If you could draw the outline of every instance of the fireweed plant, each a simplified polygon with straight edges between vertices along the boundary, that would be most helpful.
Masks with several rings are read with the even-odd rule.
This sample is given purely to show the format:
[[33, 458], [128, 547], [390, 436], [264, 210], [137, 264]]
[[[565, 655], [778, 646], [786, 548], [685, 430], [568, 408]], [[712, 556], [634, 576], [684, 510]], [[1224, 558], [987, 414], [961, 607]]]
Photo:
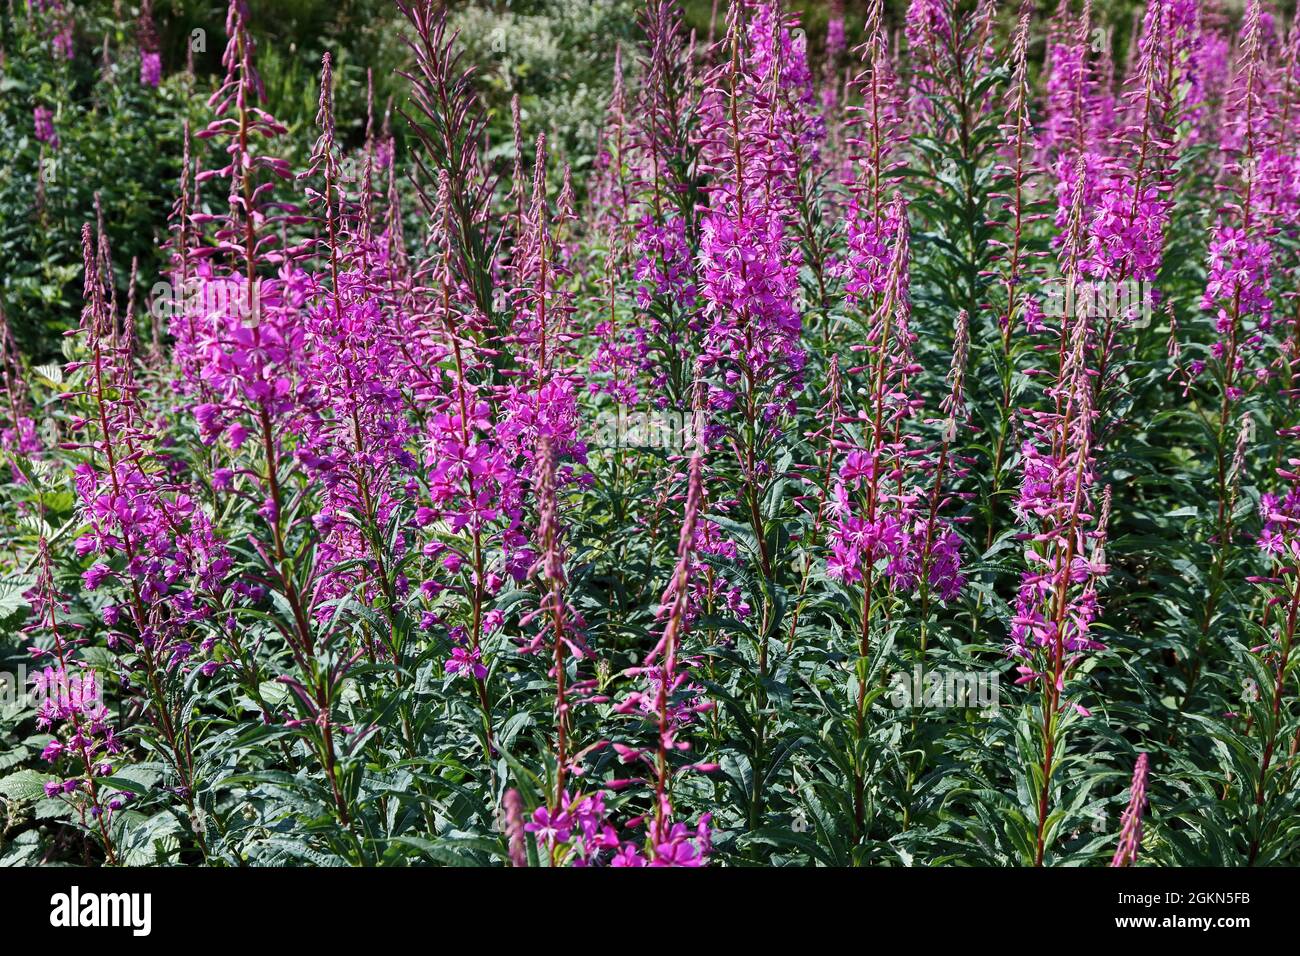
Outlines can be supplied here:
[[[1257, 0], [1232, 15], [1210, 2], [1151, 0], [1118, 32], [1085, 0], [1040, 16], [1030, 3], [874, 0], [853, 24], [833, 5], [824, 39], [770, 0], [723, 4], [707, 38], [688, 31], [674, 0], [645, 0], [635, 37], [618, 45], [596, 157], [567, 165], [516, 98], [505, 142], [488, 142], [489, 118], [458, 38], [434, 4], [403, 0], [405, 100], [363, 116], [338, 116], [343, 70], [323, 55], [315, 127], [300, 138], [268, 113], [250, 4], [231, 0], [220, 81], [175, 132], [182, 164], [154, 258], [114, 250], [101, 207], [80, 229], [81, 306], [58, 363], [33, 366], [0, 302], [0, 613], [3, 668], [23, 685], [0, 709], [0, 858], [7, 862], [581, 866], [824, 865], [1255, 865], [1300, 863], [1300, 351], [1300, 26]], [[148, 4], [138, 25], [139, 83], [165, 84]], [[62, 113], [44, 99], [24, 121], [43, 150], [58, 150]], [[67, 56], [61, 4], [35, 4], [54, 49]]]

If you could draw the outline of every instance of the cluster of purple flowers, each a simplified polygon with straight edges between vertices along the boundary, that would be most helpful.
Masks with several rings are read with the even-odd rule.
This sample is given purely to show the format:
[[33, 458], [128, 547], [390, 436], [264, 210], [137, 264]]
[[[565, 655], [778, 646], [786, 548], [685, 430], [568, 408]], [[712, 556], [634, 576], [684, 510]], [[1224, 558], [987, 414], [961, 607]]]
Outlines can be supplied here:
[[780, 20], [772, 3], [736, 3], [730, 11], [727, 37], [722, 41], [727, 57], [706, 85], [702, 139], [703, 158], [714, 179], [700, 237], [701, 291], [708, 323], [699, 360], [704, 368], [723, 380], [709, 399], [722, 410], [755, 403], [754, 391], [771, 381], [770, 394], [760, 407], [765, 421], [774, 418], [800, 388], [805, 356], [801, 340], [800, 247], [787, 227], [797, 198], [801, 172], [817, 162], [817, 147], [824, 135], [801, 42], [794, 40], [795, 23]]
[[37, 141], [48, 145], [55, 149], [59, 147], [59, 138], [54, 126], [52, 111], [41, 105], [34, 107], [33, 121], [34, 125], [34, 135]]
[[103, 287], [101, 268], [106, 248], [102, 233], [95, 244], [88, 225], [82, 230], [87, 302], [80, 331], [87, 359], [69, 364], [68, 371], [82, 374], [84, 381], [79, 397], [84, 417], [74, 422], [91, 457], [76, 467], [75, 483], [87, 529], [76, 543], [76, 554], [99, 559], [83, 576], [87, 590], [98, 590], [109, 578], [128, 595], [120, 604], [109, 603], [103, 612], [112, 643], [123, 641], [139, 655], [147, 670], [168, 669], [186, 661], [195, 650], [186, 635], [190, 625], [210, 615], [209, 605], [199, 595], [220, 593], [231, 561], [208, 516], [184, 484], [173, 479], [139, 402], [133, 374], [132, 339], [121, 327]]
[[62, 0], [28, 0], [29, 13], [40, 23], [41, 30], [50, 44], [51, 54], [59, 59], [70, 60], [75, 57], [74, 21], [73, 14]]
[[156, 28], [152, 17], [151, 0], [142, 0], [137, 23], [137, 39], [140, 57], [139, 79], [141, 84], [148, 87], [157, 88], [161, 82], [162, 64]]
[[1088, 632], [1099, 611], [1097, 583], [1107, 572], [1104, 550], [1109, 494], [1099, 516], [1093, 512], [1095, 468], [1092, 434], [1094, 414], [1090, 368], [1089, 323], [1085, 317], [1075, 324], [1055, 386], [1049, 391], [1057, 410], [1029, 412], [1025, 424], [1031, 436], [1021, 448], [1023, 477], [1016, 511], [1024, 525], [1025, 559], [1028, 566], [1022, 577], [1010, 633], [1010, 654], [1019, 660], [1020, 682], [1040, 681], [1057, 687], [1084, 651], [1102, 649]]

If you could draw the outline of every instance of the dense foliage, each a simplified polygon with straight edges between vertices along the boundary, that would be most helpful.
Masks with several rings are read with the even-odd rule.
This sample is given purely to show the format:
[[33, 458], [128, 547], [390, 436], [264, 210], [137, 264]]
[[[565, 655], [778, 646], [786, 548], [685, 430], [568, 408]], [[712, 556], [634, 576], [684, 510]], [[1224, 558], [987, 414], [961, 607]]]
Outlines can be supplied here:
[[[986, 1], [913, 0], [897, 19], [877, 0], [856, 21], [831, 4], [815, 47], [792, 12], [772, 0], [721, 3], [707, 35], [688, 29], [674, 0], [647, 0], [604, 64], [612, 77], [592, 160], [583, 163], [581, 129], [525, 137], [561, 84], [476, 79], [465, 54], [492, 42], [496, 14], [398, 0], [407, 49], [391, 118], [324, 54], [314, 126], [304, 145], [272, 114], [246, 0], [230, 0], [221, 84], [200, 104], [187, 77], [168, 78], [189, 122], [146, 296], [118, 295], [124, 244], [95, 216], [22, 256], [25, 270], [80, 254], [62, 362], [34, 364], [10, 330], [30, 326], [29, 301], [6, 301], [0, 411], [4, 466], [0, 609], [7, 696], [0, 704], [0, 858], [9, 863], [671, 865], [1252, 865], [1300, 863], [1299, 437], [1300, 27], [1255, 0], [1233, 16], [1204, 0], [1151, 0], [1120, 33], [1085, 1], [1043, 15]], [[72, 133], [53, 85], [16, 153], [35, 165]], [[484, 103], [509, 93], [516, 105], [508, 129]], [[144, 42], [139, 89], [118, 96], [153, 96]]]

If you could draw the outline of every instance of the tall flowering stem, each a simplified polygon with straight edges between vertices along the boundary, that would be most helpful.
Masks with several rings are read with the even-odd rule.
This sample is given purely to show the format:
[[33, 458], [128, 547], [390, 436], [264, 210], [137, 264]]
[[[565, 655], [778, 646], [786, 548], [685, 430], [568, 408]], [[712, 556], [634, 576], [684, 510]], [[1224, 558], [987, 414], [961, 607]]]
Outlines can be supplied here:
[[[316, 569], [292, 561], [298, 529], [286, 514], [292, 500], [285, 482], [286, 445], [305, 414], [301, 382], [307, 375], [309, 340], [299, 313], [313, 289], [313, 279], [291, 264], [305, 249], [283, 246], [282, 238], [288, 227], [305, 221], [294, 209], [270, 200], [275, 180], [290, 178], [288, 163], [253, 150], [254, 135], [270, 140], [285, 129], [257, 105], [265, 94], [254, 61], [255, 45], [249, 30], [250, 9], [242, 0], [232, 0], [227, 13], [226, 79], [209, 100], [216, 116], [198, 138], [226, 140], [229, 165], [199, 174], [198, 181], [227, 178], [229, 209], [226, 216], [191, 215], [197, 226], [215, 221], [214, 244], [196, 251], [200, 281], [214, 290], [219, 309], [204, 308], [196, 339], [185, 344], [201, 356], [194, 368], [212, 387], [212, 401], [195, 409], [202, 437], [211, 444], [224, 437], [236, 451], [252, 437], [260, 457], [257, 479], [262, 500], [258, 513], [269, 533], [269, 541], [255, 540], [252, 545], [269, 572], [271, 584], [282, 593], [287, 613], [280, 627], [298, 674], [279, 678], [304, 716], [289, 723], [307, 737], [327, 780], [336, 817], [347, 828], [352, 822], [339, 767], [339, 728], [333, 716], [344, 677], [361, 652], [350, 653], [333, 646], [337, 630], [320, 606], [326, 594], [314, 584]], [[189, 323], [173, 321], [173, 334], [184, 343], [190, 332]], [[279, 267], [274, 279], [260, 274], [267, 264]], [[231, 262], [227, 272], [218, 264], [219, 257]]]
[[[422, 150], [411, 155], [422, 183], [437, 183], [439, 169], [446, 172], [450, 182], [451, 239], [457, 262], [457, 274], [464, 281], [473, 304], [480, 316], [499, 321], [505, 318], [494, 303], [494, 251], [488, 231], [490, 204], [495, 183], [492, 177], [483, 174], [480, 155], [485, 118], [472, 87], [472, 69], [462, 68], [453, 33], [448, 32], [446, 6], [415, 0], [398, 0], [398, 7], [413, 27], [414, 37], [406, 39], [415, 60], [416, 72], [400, 74], [411, 82], [412, 113], [399, 108]], [[423, 189], [418, 192], [427, 212], [433, 213], [433, 197]]]
[[[1250, 579], [1264, 592], [1263, 625], [1268, 641], [1253, 651], [1260, 654], [1262, 671], [1267, 677], [1257, 718], [1260, 740], [1257, 776], [1250, 796], [1254, 816], [1246, 864], [1254, 865], [1268, 845], [1267, 837], [1275, 832], [1280, 822], [1271, 810], [1274, 801], [1287, 791], [1300, 739], [1300, 728], [1293, 729], [1293, 700], [1288, 701], [1288, 680], [1294, 673], [1300, 622], [1300, 459], [1289, 458], [1285, 467], [1277, 469], [1278, 476], [1288, 484], [1284, 495], [1262, 494], [1259, 508], [1265, 523], [1257, 543], [1272, 565], [1267, 575]], [[1288, 735], [1295, 735], [1285, 756], [1278, 751], [1286, 751]], [[1289, 429], [1286, 437], [1294, 438], [1296, 429]]]
[[812, 524], [807, 534], [807, 540], [802, 542], [805, 552], [797, 601], [793, 610], [787, 641], [787, 651], [793, 648], [804, 603], [815, 564], [814, 554], [820, 545], [829, 509], [836, 454], [836, 438], [842, 423], [842, 394], [843, 384], [838, 355], [832, 353], [824, 393], [826, 400], [819, 410], [818, 418], [824, 424], [810, 436], [818, 442], [818, 457], [824, 458], [824, 463], [817, 466], [818, 481], [816, 487]]
[[993, 247], [999, 251], [997, 268], [1001, 289], [1001, 312], [998, 317], [1000, 350], [998, 369], [1001, 387], [997, 435], [990, 471], [991, 488], [987, 498], [985, 549], [991, 547], [998, 528], [996, 513], [1001, 497], [1005, 461], [1014, 421], [1013, 386], [1016, 369], [1013, 348], [1018, 327], [1034, 333], [1041, 325], [1041, 308], [1036, 298], [1023, 290], [1035, 255], [1030, 249], [1030, 227], [1045, 216], [1034, 199], [1035, 158], [1033, 153], [1030, 91], [1027, 54], [1032, 6], [1026, 3], [1021, 9], [1012, 43], [1012, 71], [1007, 94], [1007, 120], [1000, 126], [1005, 137], [998, 170], [1005, 185], [1003, 191], [990, 195], [1002, 205], [1004, 236], [992, 239]]
[[685, 501], [673, 572], [660, 601], [658, 614], [663, 623], [659, 639], [640, 666], [629, 671], [646, 679], [650, 692], [634, 691], [615, 708], [620, 713], [639, 713], [654, 720], [657, 746], [651, 751], [616, 744], [621, 760], [649, 765], [652, 771], [653, 803], [645, 846], [626, 842], [612, 862], [618, 866], [703, 866], [711, 849], [711, 814], [703, 814], [693, 833], [684, 823], [674, 821], [673, 789], [675, 776], [682, 771], [713, 772], [717, 765], [698, 762], [682, 765], [674, 758], [691, 749], [691, 744], [679, 737], [699, 713], [713, 706], [697, 696], [703, 688], [689, 680], [690, 661], [683, 661], [681, 649], [699, 600], [692, 578], [699, 573], [698, 553], [702, 540], [704, 502], [705, 410], [703, 401], [697, 401], [692, 431], [693, 450], [687, 467]]
[[678, 747], [669, 707], [671, 698], [682, 682], [677, 668], [681, 636], [686, 626], [692, 558], [698, 522], [703, 502], [702, 450], [697, 448], [689, 462], [687, 497], [677, 552], [677, 562], [672, 579], [661, 603], [668, 611], [662, 635], [650, 658], [658, 660], [659, 669], [655, 707], [658, 718], [658, 744], [655, 761], [656, 780], [655, 793], [656, 844], [667, 840], [672, 815], [670, 754]]
[[[502, 583], [502, 575], [488, 569], [489, 545], [497, 524], [515, 509], [521, 490], [510, 452], [491, 441], [495, 411], [483, 383], [491, 379], [492, 369], [477, 339], [481, 332], [458, 291], [454, 270], [455, 256], [449, 174], [440, 170], [431, 246], [437, 251], [431, 268], [436, 297], [429, 319], [451, 361], [450, 390], [433, 381], [420, 388], [418, 397], [436, 397], [438, 410], [427, 421], [428, 443], [424, 461], [428, 469], [430, 507], [416, 509], [416, 525], [427, 526], [440, 519], [463, 540], [443, 557], [444, 569], [460, 571], [469, 603], [468, 629], [458, 625], [450, 631], [457, 646], [445, 669], [472, 678], [481, 718], [485, 754], [490, 761], [494, 746], [491, 699], [487, 683], [488, 669], [482, 661], [484, 639], [492, 629], [489, 600]], [[435, 556], [444, 552], [443, 542], [431, 541], [425, 545], [425, 555]], [[422, 375], [420, 359], [408, 351], [407, 358], [412, 374]], [[432, 596], [442, 589], [440, 582], [428, 581], [421, 588]], [[506, 567], [519, 580], [528, 570], [514, 562]], [[513, 518], [505, 539], [516, 538]], [[457, 636], [467, 631], [463, 648]]]
[[9, 453], [32, 454], [40, 450], [40, 442], [37, 437], [35, 423], [31, 416], [31, 405], [22, 362], [16, 341], [4, 309], [3, 302], [0, 302], [0, 394], [4, 403], [0, 408], [6, 416], [0, 424], [0, 451]]
[[[886, 231], [894, 237], [877, 292], [868, 301], [879, 301], [865, 323], [863, 343], [853, 347], [866, 356], [863, 365], [848, 370], [849, 376], [860, 376], [864, 383], [857, 415], [846, 416], [844, 424], [855, 428], [859, 435], [856, 445], [845, 440], [831, 507], [834, 523], [828, 538], [827, 576], [858, 588], [856, 692], [853, 704], [853, 737], [860, 743], [867, 733], [868, 688], [872, 643], [879, 617], [886, 612], [886, 588], [910, 586], [917, 578], [912, 537], [915, 515], [914, 496], [901, 485], [901, 423], [915, 411], [915, 397], [909, 394], [908, 382], [918, 369], [914, 361], [909, 272], [910, 246], [906, 204], [898, 196], [888, 210]], [[853, 769], [853, 799], [855, 836], [865, 839], [866, 769], [855, 757]], [[883, 574], [876, 565], [884, 561]]]
[[161, 738], [160, 748], [178, 781], [199, 847], [206, 857], [205, 826], [194, 799], [195, 764], [191, 726], [182, 720], [185, 704], [182, 676], [189, 670], [191, 657], [214, 646], [214, 637], [195, 648], [193, 634], [209, 613], [196, 598], [199, 591], [220, 592], [231, 563], [206, 514], [196, 509], [186, 487], [176, 484], [157, 461], [154, 435], [147, 424], [132, 371], [131, 338], [121, 333], [106, 295], [100, 265], [107, 251], [93, 240], [89, 223], [82, 231], [85, 299], [81, 326], [75, 333], [87, 358], [68, 364], [66, 373], [78, 376], [80, 388], [66, 395], [78, 416], [71, 424], [75, 439], [64, 446], [87, 453], [76, 474], [76, 486], [87, 528], [75, 545], [79, 556], [94, 555], [99, 559], [82, 577], [89, 591], [108, 585], [121, 591], [124, 601], [110, 604], [103, 614], [113, 648], [123, 644], [134, 654], [134, 671], [150, 704], [146, 712]]
[[538, 534], [541, 553], [540, 573], [544, 591], [539, 608], [551, 629], [552, 663], [555, 692], [553, 709], [555, 726], [555, 773], [550, 805], [553, 813], [559, 812], [564, 796], [570, 761], [571, 704], [568, 697], [566, 651], [572, 640], [567, 633], [565, 601], [565, 576], [558, 509], [555, 453], [548, 436], [543, 435], [539, 440], [538, 454]]
[[634, 104], [635, 121], [628, 157], [635, 201], [625, 214], [633, 220], [635, 296], [640, 322], [632, 332], [648, 391], [664, 390], [668, 394], [662, 404], [675, 409], [687, 407], [704, 324], [699, 312], [699, 278], [696, 260], [700, 242], [701, 213], [705, 198], [701, 190], [701, 143], [690, 54], [682, 35], [681, 11], [673, 0], [647, 0], [638, 20], [644, 37], [640, 69], [643, 77]]
[[1099, 514], [1093, 511], [1094, 465], [1092, 447], [1093, 410], [1089, 344], [1091, 324], [1086, 315], [1077, 318], [1071, 330], [1071, 339], [1050, 394], [1054, 410], [1027, 412], [1026, 426], [1030, 434], [1022, 446], [1023, 480], [1016, 510], [1024, 526], [1025, 556], [1029, 566], [1023, 575], [1011, 623], [1009, 651], [1020, 675], [1017, 683], [1037, 687], [1040, 693], [1040, 766], [1036, 774], [1038, 815], [1034, 865], [1042, 865], [1052, 834], [1048, 829], [1054, 778], [1069, 714], [1089, 715], [1087, 709], [1068, 699], [1069, 678], [1088, 652], [1104, 649], [1089, 633], [1099, 610], [1097, 584], [1106, 572], [1104, 544], [1110, 505], [1109, 488], [1105, 493]]
[[137, 26], [137, 38], [140, 60], [140, 83], [145, 86], [157, 88], [161, 80], [161, 55], [159, 51], [159, 42], [155, 25], [152, 16], [152, 5], [150, 0], [142, 0]]
[[1121, 830], [1118, 845], [1110, 866], [1115, 867], [1123, 867], [1132, 865], [1137, 862], [1142, 840], [1143, 829], [1142, 818], [1147, 802], [1147, 781], [1149, 769], [1149, 754], [1141, 753], [1136, 761], [1130, 787], [1130, 799], [1121, 819]]
[[954, 599], [964, 583], [960, 570], [960, 541], [956, 533], [941, 515], [949, 478], [961, 476], [964, 472], [953, 459], [954, 446], [962, 429], [968, 427], [969, 414], [966, 401], [966, 380], [970, 349], [969, 316], [963, 311], [958, 313], [955, 332], [953, 360], [948, 374], [949, 391], [942, 403], [941, 435], [931, 483], [927, 494], [918, 576], [921, 593], [919, 650], [923, 667], [929, 633], [929, 608], [934, 593], [944, 600]]
[[790, 25], [772, 3], [734, 3], [720, 53], [726, 57], [707, 78], [701, 150], [712, 178], [699, 249], [707, 321], [700, 366], [719, 382], [711, 388], [710, 403], [730, 416], [729, 439], [735, 451], [742, 489], [740, 504], [752, 535], [754, 556], [761, 579], [762, 607], [757, 629], [757, 678], [755, 684], [754, 785], [749, 816], [750, 828], [757, 828], [762, 813], [761, 770], [765, 759], [770, 632], [773, 628], [779, 556], [774, 554], [763, 509], [765, 487], [771, 476], [770, 451], [781, 437], [780, 417], [794, 409], [794, 397], [802, 388], [806, 356], [800, 341], [802, 318], [799, 311], [801, 250], [784, 229], [797, 204], [801, 166], [813, 160], [824, 129], [814, 111], [810, 72]]
[[1214, 424], [1217, 509], [1211, 540], [1213, 553], [1199, 635], [1190, 653], [1180, 711], [1192, 700], [1200, 678], [1212, 625], [1223, 595], [1234, 544], [1233, 514], [1229, 505], [1232, 478], [1230, 429], [1238, 417], [1237, 407], [1250, 388], [1264, 380], [1264, 375], [1246, 376], [1252, 354], [1258, 353], [1273, 323], [1272, 275], [1274, 226], [1260, 187], [1270, 113], [1263, 16], [1258, 0], [1251, 0], [1244, 13], [1240, 58], [1224, 105], [1223, 180], [1217, 187], [1228, 196], [1216, 218], [1210, 241], [1208, 278], [1200, 306], [1214, 313], [1217, 338], [1211, 348], [1219, 397], [1218, 417]]

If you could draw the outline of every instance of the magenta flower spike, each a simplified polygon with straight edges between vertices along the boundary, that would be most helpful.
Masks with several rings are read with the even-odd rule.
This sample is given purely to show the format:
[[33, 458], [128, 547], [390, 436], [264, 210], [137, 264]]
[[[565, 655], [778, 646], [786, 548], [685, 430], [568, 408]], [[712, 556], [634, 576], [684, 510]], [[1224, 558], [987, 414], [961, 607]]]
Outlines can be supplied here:
[[1141, 847], [1143, 828], [1142, 819], [1147, 803], [1147, 785], [1149, 758], [1148, 753], [1143, 753], [1138, 756], [1134, 769], [1130, 790], [1130, 798], [1121, 820], [1121, 830], [1118, 845], [1110, 865], [1117, 868], [1136, 864]]
[[140, 58], [139, 81], [144, 86], [157, 88], [161, 81], [161, 56], [159, 52], [159, 42], [155, 25], [153, 20], [151, 0], [142, 0], [137, 21], [137, 41]]

